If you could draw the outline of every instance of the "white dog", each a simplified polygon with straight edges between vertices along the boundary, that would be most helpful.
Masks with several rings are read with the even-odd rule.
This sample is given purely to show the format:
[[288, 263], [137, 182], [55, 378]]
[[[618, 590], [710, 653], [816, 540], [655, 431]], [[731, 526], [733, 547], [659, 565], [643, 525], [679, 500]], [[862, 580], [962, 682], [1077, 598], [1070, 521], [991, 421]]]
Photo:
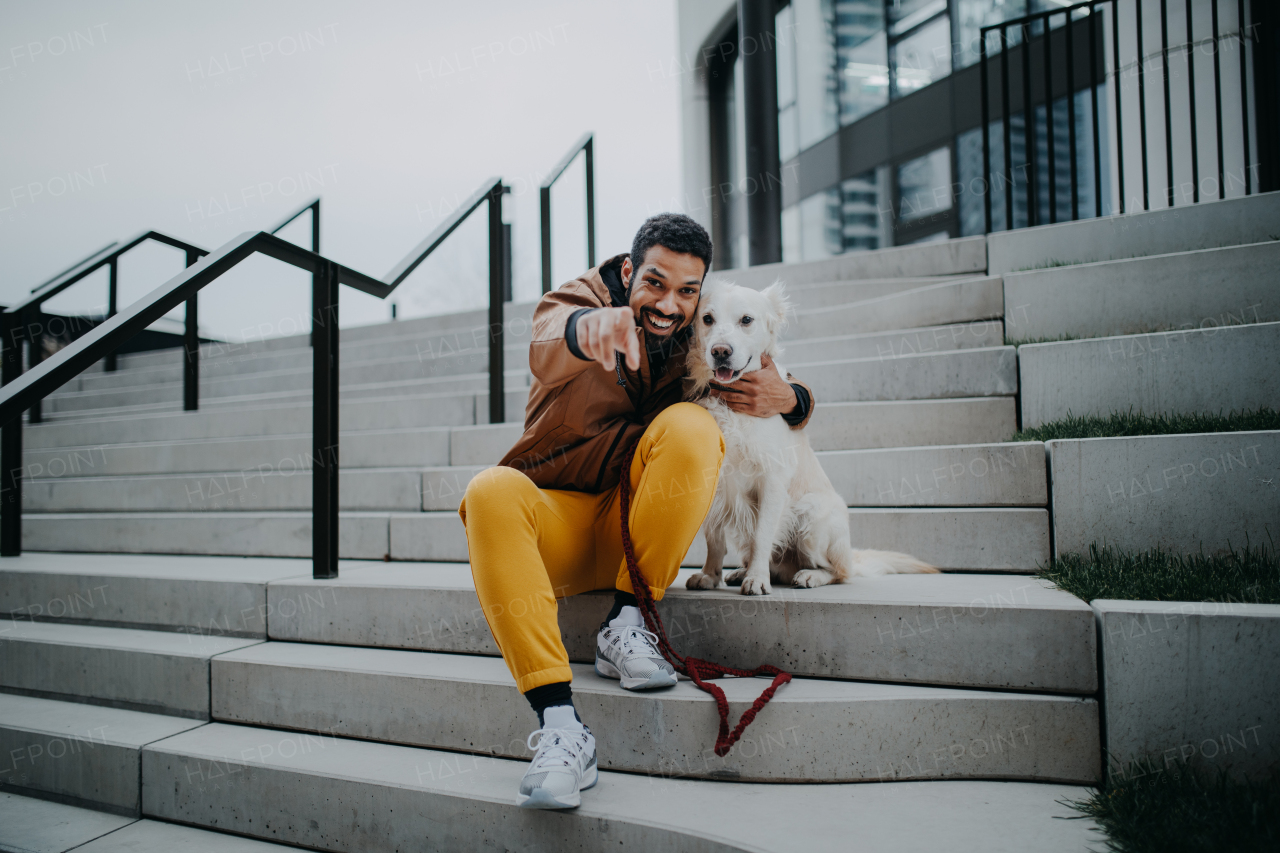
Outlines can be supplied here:
[[902, 553], [851, 549], [847, 507], [826, 476], [803, 431], [792, 430], [780, 415], [766, 418], [736, 413], [720, 400], [706, 395], [712, 384], [729, 387], [744, 374], [761, 369], [761, 355], [768, 355], [784, 380], [787, 375], [777, 363], [779, 334], [790, 308], [780, 282], [760, 292], [730, 284], [707, 283], [704, 287], [694, 324], [695, 338], [688, 355], [688, 370], [692, 384], [688, 396], [713, 414], [725, 438], [726, 452], [716, 493], [705, 524], [707, 555], [702, 572], [688, 579], [688, 589], [711, 589], [719, 586], [727, 539], [742, 553], [745, 567], [729, 575], [727, 583], [741, 582], [741, 594], [770, 594], [772, 579], [799, 587], [815, 587], [861, 575], [937, 572], [933, 567]]

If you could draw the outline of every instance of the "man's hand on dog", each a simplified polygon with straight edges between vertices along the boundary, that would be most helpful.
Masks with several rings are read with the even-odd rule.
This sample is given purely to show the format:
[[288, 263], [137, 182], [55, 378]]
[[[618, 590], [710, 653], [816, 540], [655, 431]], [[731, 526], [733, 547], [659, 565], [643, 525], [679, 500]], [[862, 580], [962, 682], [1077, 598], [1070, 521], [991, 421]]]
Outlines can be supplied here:
[[761, 355], [761, 370], [742, 375], [731, 387], [713, 385], [709, 395], [722, 400], [735, 412], [764, 418], [791, 412], [799, 404], [793, 387], [781, 377], [768, 355]]
[[623, 352], [628, 370], [638, 370], [640, 365], [639, 334], [633, 310], [629, 307], [601, 308], [578, 318], [576, 330], [578, 349], [611, 373], [615, 368], [615, 352]]

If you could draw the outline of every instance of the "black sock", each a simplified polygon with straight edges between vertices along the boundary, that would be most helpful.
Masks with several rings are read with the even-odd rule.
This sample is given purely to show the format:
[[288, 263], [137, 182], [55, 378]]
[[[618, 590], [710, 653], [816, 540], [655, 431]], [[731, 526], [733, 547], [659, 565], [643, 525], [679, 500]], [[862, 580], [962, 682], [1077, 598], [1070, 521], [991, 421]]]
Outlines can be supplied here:
[[[570, 682], [558, 682], [535, 687], [523, 694], [539, 717], [539, 725], [544, 724], [543, 713], [546, 708], [555, 706], [566, 705], [573, 707], [572, 695]], [[575, 708], [574, 713], [576, 718], [581, 722]]]
[[611, 620], [620, 615], [621, 609], [625, 606], [632, 606], [638, 608], [639, 604], [637, 599], [633, 593], [616, 590], [612, 608], [606, 618], [604, 624], [607, 626]]

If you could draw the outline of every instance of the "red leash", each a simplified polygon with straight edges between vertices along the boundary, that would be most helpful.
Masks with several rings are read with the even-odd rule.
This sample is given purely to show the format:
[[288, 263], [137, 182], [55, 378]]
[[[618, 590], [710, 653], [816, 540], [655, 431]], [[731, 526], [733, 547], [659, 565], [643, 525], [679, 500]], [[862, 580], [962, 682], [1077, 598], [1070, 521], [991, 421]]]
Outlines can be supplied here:
[[[687, 676], [701, 689], [715, 697], [720, 719], [714, 753], [721, 758], [727, 754], [759, 712], [773, 697], [778, 688], [792, 679], [790, 674], [770, 665], [761, 665], [751, 670], [738, 669], [691, 657], [681, 657], [670, 644], [661, 621], [649, 586], [640, 573], [629, 531], [630, 490], [629, 475], [631, 464], [639, 443], [638, 438], [629, 448], [624, 458], [620, 481], [621, 513], [621, 529], [624, 551], [631, 582], [648, 630], [658, 636], [658, 648], [665, 659], [679, 672]], [[764, 675], [774, 676], [772, 682], [744, 713], [731, 733], [728, 724], [728, 703], [722, 688], [706, 682], [726, 676], [747, 677], [758, 677]]]

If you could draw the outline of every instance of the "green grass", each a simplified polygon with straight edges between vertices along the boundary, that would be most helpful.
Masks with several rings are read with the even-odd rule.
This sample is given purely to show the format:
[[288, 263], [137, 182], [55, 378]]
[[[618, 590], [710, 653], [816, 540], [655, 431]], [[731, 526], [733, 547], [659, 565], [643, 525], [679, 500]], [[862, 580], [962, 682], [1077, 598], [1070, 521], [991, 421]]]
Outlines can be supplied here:
[[1064, 419], [1016, 432], [1010, 441], [1046, 441], [1058, 439], [1068, 439], [1227, 432], [1265, 430], [1280, 430], [1280, 412], [1267, 406], [1254, 410], [1231, 411], [1225, 414], [1161, 414], [1149, 415], [1138, 412], [1117, 412], [1104, 416], [1091, 415], [1078, 417], [1069, 413]]
[[1105, 849], [1117, 853], [1246, 853], [1280, 850], [1280, 776], [1260, 782], [1234, 781], [1222, 774], [1213, 775], [1178, 763], [1165, 769], [1157, 757], [1130, 767], [1130, 772], [1113, 771], [1106, 782], [1083, 799], [1065, 803], [1097, 822], [1106, 834]]
[[1248, 547], [1222, 555], [1175, 555], [1156, 549], [1137, 553], [1123, 552], [1093, 544], [1088, 554], [1070, 553], [1061, 555], [1040, 571], [1039, 576], [1087, 602], [1098, 599], [1198, 602], [1280, 603], [1280, 559], [1266, 547]]

